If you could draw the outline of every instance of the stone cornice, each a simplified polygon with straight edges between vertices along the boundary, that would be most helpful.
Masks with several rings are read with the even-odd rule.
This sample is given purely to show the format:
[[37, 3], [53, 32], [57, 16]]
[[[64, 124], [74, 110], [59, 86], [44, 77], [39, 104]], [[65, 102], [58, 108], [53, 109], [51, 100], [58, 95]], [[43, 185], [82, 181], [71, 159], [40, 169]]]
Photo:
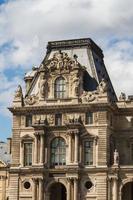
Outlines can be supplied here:
[[133, 116], [133, 107], [129, 107], [127, 108], [118, 108], [119, 114], [122, 115], [129, 115]]
[[94, 41], [89, 38], [83, 38], [79, 39], [66, 40], [58, 41], [52, 41], [48, 42], [47, 51], [48, 54], [51, 50], [55, 49], [53, 50], [57, 49], [55, 50], [65, 49], [77, 47], [81, 48], [82, 47], [90, 47], [95, 51], [103, 58], [103, 53], [102, 51]]
[[114, 111], [118, 111], [117, 106], [109, 103], [97, 103], [95, 104], [75, 104], [53, 105], [37, 106], [19, 107], [12, 107], [8, 108], [12, 113], [17, 114], [26, 114], [30, 113], [35, 114], [42, 114], [40, 113], [47, 114], [61, 112], [77, 112], [85, 112], [89, 109], [93, 111], [101, 111], [110, 110], [110, 109]]

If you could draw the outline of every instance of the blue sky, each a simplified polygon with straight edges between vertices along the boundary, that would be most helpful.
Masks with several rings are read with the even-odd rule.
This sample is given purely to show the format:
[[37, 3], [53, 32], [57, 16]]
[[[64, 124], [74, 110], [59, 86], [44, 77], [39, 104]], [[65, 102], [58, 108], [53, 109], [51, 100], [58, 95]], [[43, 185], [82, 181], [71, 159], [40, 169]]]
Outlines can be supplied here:
[[105, 63], [113, 84], [113, 85], [119, 97], [120, 92], [124, 92], [128, 95], [133, 93], [133, 34], [133, 28], [132, 24], [133, 20], [133, 0], [100, 0], [61, 0], [63, 1], [56, 0], [52, 1], [46, 0], [13, 0], [5, 1], [0, 0], [0, 140], [4, 140], [11, 135], [12, 119], [11, 115], [7, 108], [12, 105], [13, 96], [18, 84], [21, 84], [24, 88], [23, 78], [24, 74], [34, 66], [39, 65], [45, 55], [46, 43], [51, 40], [69, 39], [87, 37], [91, 38], [103, 49], [105, 56]]

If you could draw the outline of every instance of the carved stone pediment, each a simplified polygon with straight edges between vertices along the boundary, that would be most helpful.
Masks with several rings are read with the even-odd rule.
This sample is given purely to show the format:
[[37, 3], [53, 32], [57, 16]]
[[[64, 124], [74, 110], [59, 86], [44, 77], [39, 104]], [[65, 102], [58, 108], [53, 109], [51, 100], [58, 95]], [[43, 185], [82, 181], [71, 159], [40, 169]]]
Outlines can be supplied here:
[[51, 72], [58, 71], [62, 71], [67, 70], [65, 71], [70, 71], [75, 68], [81, 68], [79, 67], [83, 68], [77, 60], [77, 56], [75, 54], [73, 58], [73, 59], [69, 57], [67, 53], [59, 51], [60, 52], [56, 52], [50, 60], [48, 60], [47, 64], [46, 62], [46, 67], [44, 68], [48, 68]]
[[27, 134], [25, 136], [24, 134], [21, 138], [22, 142], [24, 140], [33, 140], [34, 139], [31, 135]]

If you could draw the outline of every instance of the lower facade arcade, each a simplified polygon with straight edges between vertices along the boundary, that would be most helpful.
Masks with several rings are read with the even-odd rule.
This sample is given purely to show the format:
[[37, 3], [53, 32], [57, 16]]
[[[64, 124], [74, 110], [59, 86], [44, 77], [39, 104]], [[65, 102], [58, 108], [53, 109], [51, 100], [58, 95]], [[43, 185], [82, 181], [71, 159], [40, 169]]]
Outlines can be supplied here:
[[21, 171], [20, 175], [12, 173], [10, 175], [10, 180], [9, 184], [10, 184], [9, 190], [7, 190], [7, 194], [5, 194], [4, 198], [1, 196], [1, 200], [9, 199], [10, 200], [68, 200], [133, 200], [133, 177], [132, 173], [128, 174], [120, 174], [120, 171], [116, 173], [116, 168], [114, 173], [107, 173], [105, 169], [105, 171], [93, 173], [92, 170], [88, 173], [84, 171], [76, 173], [75, 172], [71, 173], [66, 173], [58, 171], [54, 172], [43, 173], [44, 175], [37, 173], [25, 173], [25, 176]]

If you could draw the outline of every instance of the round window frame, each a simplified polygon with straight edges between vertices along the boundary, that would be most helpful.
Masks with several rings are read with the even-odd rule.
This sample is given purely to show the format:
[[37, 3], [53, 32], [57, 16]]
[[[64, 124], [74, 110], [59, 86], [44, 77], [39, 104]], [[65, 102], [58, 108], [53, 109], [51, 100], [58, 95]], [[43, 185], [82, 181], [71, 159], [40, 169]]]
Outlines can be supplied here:
[[[31, 188], [31, 184], [29, 180], [28, 182], [27, 180], [23, 183], [23, 186], [25, 190], [29, 190]], [[29, 183], [27, 184], [29, 184], [29, 187], [27, 188], [26, 189], [25, 184]]]
[[[92, 181], [91, 180], [87, 180], [86, 182], [85, 180], [84, 186], [86, 190], [90, 191], [93, 187], [94, 186]], [[92, 185], [89, 187], [86, 185], [88, 184]]]

